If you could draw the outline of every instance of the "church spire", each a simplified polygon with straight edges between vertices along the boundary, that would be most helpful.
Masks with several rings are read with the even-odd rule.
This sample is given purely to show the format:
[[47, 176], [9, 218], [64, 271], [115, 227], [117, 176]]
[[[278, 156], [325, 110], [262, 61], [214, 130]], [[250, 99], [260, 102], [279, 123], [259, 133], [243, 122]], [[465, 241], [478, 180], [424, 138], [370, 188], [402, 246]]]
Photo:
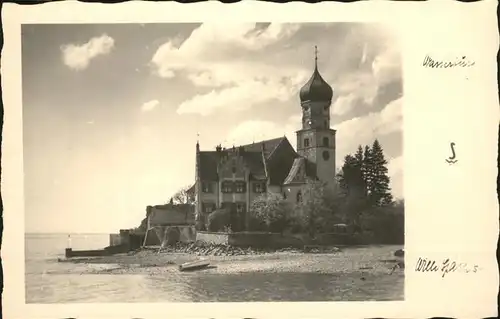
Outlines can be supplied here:
[[332, 98], [333, 94], [333, 90], [331, 86], [322, 78], [318, 69], [318, 49], [316, 45], [314, 47], [314, 61], [315, 65], [313, 73], [311, 77], [307, 83], [301, 88], [299, 95], [302, 103], [307, 102], [330, 102]]
[[314, 46], [315, 52], [315, 70], [319, 69], [318, 68], [317, 66], [318, 56], [318, 52], [317, 45]]
[[196, 149], [197, 153], [198, 152], [200, 151], [199, 138], [199, 133], [197, 133]]

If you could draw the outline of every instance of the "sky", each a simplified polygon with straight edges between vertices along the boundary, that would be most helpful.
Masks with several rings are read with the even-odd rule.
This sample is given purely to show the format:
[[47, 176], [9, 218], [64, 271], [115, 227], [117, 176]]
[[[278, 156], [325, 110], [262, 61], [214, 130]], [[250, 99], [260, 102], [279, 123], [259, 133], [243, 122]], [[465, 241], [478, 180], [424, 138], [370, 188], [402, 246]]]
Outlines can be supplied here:
[[379, 25], [355, 23], [301, 24], [248, 23], [244, 24], [120, 24], [22, 25], [23, 120], [25, 191], [25, 220], [27, 232], [116, 232], [121, 228], [136, 227], [145, 215], [146, 206], [165, 203], [180, 188], [194, 183], [195, 163], [195, 146], [198, 138], [202, 150], [213, 150], [218, 143], [226, 147], [286, 135], [292, 145], [296, 145], [295, 131], [300, 129], [301, 108], [298, 92], [312, 74], [314, 63], [314, 45], [318, 46], [318, 66], [321, 74], [334, 90], [331, 112], [332, 129], [337, 130], [337, 168], [342, 165], [344, 156], [355, 151], [359, 145], [372, 144], [376, 137], [381, 143], [387, 158], [393, 196], [402, 199], [402, 127], [402, 70], [399, 41], [390, 31]]

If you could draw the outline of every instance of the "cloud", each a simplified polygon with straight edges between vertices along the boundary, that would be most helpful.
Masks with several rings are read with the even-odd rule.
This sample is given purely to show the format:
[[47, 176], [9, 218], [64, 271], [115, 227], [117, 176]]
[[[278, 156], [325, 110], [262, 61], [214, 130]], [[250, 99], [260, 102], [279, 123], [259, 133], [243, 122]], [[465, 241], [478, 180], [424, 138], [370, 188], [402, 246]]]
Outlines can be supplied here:
[[146, 112], [150, 111], [154, 109], [158, 106], [160, 102], [157, 100], [150, 100], [152, 101], [145, 102], [141, 107], [141, 111]]
[[355, 151], [358, 145], [362, 145], [371, 144], [376, 138], [396, 132], [402, 132], [402, 98], [390, 102], [381, 112], [372, 112], [366, 115], [347, 120], [335, 126], [337, 133], [337, 152], [338, 158], [342, 158], [346, 155]]
[[[387, 104], [383, 110], [379, 112], [372, 112], [360, 117], [350, 119], [335, 125], [337, 146], [337, 161], [343, 161], [344, 156], [357, 150], [358, 145], [363, 145], [372, 144], [375, 139], [383, 137], [393, 133], [402, 133], [403, 126], [402, 109], [402, 97]], [[235, 141], [236, 144], [242, 144], [260, 140], [274, 138], [285, 135], [294, 147], [296, 143], [296, 136], [295, 131], [300, 128], [301, 122], [301, 115], [293, 115], [282, 125], [271, 121], [261, 120], [248, 120], [243, 122], [229, 130], [228, 137], [229, 142]]]
[[240, 110], [247, 109], [253, 105], [261, 104], [274, 100], [285, 101], [298, 91], [300, 85], [305, 82], [309, 72], [299, 65], [287, 65], [272, 63], [268, 60], [277, 59], [276, 55], [266, 56], [261, 53], [274, 46], [279, 46], [297, 32], [300, 26], [295, 24], [271, 24], [264, 28], [254, 23], [229, 25], [228, 24], [203, 24], [192, 32], [191, 36], [177, 47], [173, 40], [164, 44], [157, 50], [152, 59], [152, 64], [157, 75], [164, 78], [184, 77], [197, 87], [202, 88], [208, 88], [180, 104], [178, 114], [196, 113], [206, 116], [216, 111], [229, 110]]
[[74, 70], [79, 71], [86, 69], [89, 65], [90, 61], [98, 56], [109, 54], [114, 47], [114, 39], [105, 34], [101, 36], [92, 38], [86, 43], [78, 45], [79, 44], [71, 44], [63, 45], [61, 49], [63, 56], [63, 63]]
[[[345, 155], [355, 152], [359, 145], [371, 145], [376, 138], [380, 140], [391, 134], [398, 133], [402, 134], [403, 125], [402, 118], [402, 97], [387, 104], [383, 110], [379, 112], [373, 112], [363, 116], [347, 120], [334, 127], [337, 131], [336, 142], [336, 160], [338, 169], [342, 165]], [[265, 120], [248, 120], [241, 123], [230, 129], [225, 142], [226, 146], [246, 144], [274, 138], [286, 135], [291, 144], [296, 148], [296, 131], [301, 125], [301, 115], [293, 115], [283, 124]], [[402, 198], [403, 158], [400, 147], [398, 154], [395, 158], [388, 158], [388, 169], [394, 196], [398, 198]], [[382, 141], [382, 145], [385, 150], [385, 146]]]
[[403, 156], [399, 156], [390, 160], [388, 166], [389, 175], [391, 182], [390, 184], [393, 196], [396, 198], [403, 198], [404, 196], [403, 182], [404, 170]]
[[334, 87], [333, 115], [346, 115], [361, 109], [379, 110], [388, 101], [397, 97], [400, 92], [392, 92], [382, 100], [376, 98], [384, 92], [384, 86], [401, 78], [401, 62], [398, 55], [399, 47], [393, 36], [384, 28], [373, 25], [354, 23], [308, 24], [271, 23], [267, 25], [254, 23], [232, 24], [221, 23], [204, 23], [194, 30], [189, 37], [182, 42], [177, 38], [172, 39], [161, 45], [152, 57], [151, 64], [156, 75], [165, 78], [181, 77], [189, 81], [198, 89], [194, 96], [188, 98], [180, 104], [177, 110], [179, 114], [199, 114], [205, 116], [218, 112], [246, 110], [251, 107], [275, 101], [286, 102], [297, 95], [298, 91], [311, 74], [313, 63], [313, 46], [318, 45], [320, 50], [319, 61], [320, 71], [325, 79]]
[[282, 101], [286, 101], [291, 93], [291, 89], [288, 87], [279, 83], [272, 82], [264, 83], [260, 81], [247, 81], [239, 85], [230, 87], [222, 90], [213, 90], [208, 93], [197, 95], [186, 101], [180, 104], [177, 110], [178, 114], [196, 113], [205, 116], [209, 115], [220, 109], [224, 109], [233, 111], [239, 111], [249, 109], [253, 105], [273, 100]]

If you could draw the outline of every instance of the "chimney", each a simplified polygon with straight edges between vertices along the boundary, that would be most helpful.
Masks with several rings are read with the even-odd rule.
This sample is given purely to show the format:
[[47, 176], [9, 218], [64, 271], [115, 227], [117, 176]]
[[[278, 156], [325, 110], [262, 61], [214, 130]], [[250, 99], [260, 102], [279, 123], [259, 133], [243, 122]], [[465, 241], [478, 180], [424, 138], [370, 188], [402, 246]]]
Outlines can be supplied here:
[[199, 141], [197, 141], [196, 146], [196, 151], [197, 153], [200, 152], [200, 148]]

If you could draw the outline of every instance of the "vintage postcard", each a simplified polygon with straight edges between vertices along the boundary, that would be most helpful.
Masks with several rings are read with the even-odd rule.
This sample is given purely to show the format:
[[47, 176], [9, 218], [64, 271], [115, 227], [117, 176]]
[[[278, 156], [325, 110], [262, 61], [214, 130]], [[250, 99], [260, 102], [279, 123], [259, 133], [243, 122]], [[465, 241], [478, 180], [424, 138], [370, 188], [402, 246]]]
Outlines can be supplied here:
[[495, 255], [499, 224], [496, 190], [499, 114], [496, 74], [498, 39], [494, 0], [465, 4], [442, 1], [437, 3], [273, 4], [250, 2], [227, 5], [214, 2], [192, 4], [131, 2], [111, 5], [64, 2], [30, 6], [4, 5], [3, 14], [5, 45], [2, 54], [2, 84], [5, 113], [2, 152], [2, 194], [5, 205], [5, 227], [2, 255], [5, 275], [4, 310], [6, 318], [224, 318], [252, 318], [482, 317], [495, 316], [499, 280]]

